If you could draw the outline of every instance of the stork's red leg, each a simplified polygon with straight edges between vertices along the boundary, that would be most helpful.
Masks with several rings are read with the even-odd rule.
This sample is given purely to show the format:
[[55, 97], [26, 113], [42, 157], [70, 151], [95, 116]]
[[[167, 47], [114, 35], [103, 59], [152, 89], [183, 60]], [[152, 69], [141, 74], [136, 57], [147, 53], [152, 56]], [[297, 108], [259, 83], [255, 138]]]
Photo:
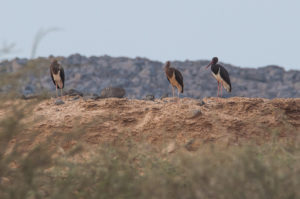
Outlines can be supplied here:
[[217, 97], [219, 97], [219, 80], [218, 83], [218, 90]]
[[56, 85], [56, 96], [58, 99], [58, 94], [57, 87], [57, 83]]
[[223, 84], [220, 84], [221, 94], [221, 98], [222, 96], [222, 90]]
[[172, 89], [173, 99], [174, 97], [174, 88], [172, 84], [171, 87], [172, 85]]

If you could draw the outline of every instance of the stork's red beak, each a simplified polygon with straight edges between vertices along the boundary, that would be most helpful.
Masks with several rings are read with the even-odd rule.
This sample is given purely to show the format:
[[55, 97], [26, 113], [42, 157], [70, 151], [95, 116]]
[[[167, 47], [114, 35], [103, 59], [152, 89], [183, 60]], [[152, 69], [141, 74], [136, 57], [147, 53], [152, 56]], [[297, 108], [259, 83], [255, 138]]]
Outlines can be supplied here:
[[211, 62], [206, 66], [206, 70], [207, 69], [211, 66], [212, 62]]

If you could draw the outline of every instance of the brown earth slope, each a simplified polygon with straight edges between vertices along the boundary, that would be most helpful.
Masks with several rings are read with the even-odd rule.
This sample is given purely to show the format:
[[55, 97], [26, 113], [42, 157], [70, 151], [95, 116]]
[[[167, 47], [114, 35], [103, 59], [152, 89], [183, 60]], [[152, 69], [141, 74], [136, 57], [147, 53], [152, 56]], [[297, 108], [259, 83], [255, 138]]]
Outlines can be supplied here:
[[[117, 143], [123, 140], [145, 141], [152, 144], [167, 143], [173, 142], [179, 145], [194, 145], [198, 146], [203, 143], [216, 142], [228, 144], [238, 144], [248, 141], [254, 141], [260, 143], [271, 140], [275, 137], [280, 139], [293, 138], [300, 134], [300, 99], [276, 99], [272, 100], [256, 98], [244, 98], [236, 97], [227, 99], [209, 98], [205, 98], [202, 102], [198, 100], [189, 98], [184, 98], [177, 102], [170, 98], [159, 100], [151, 101], [124, 99], [115, 99], [85, 100], [81, 98], [73, 101], [72, 97], [64, 97], [65, 104], [58, 106], [54, 104], [54, 99], [46, 100], [39, 103], [34, 109], [33, 113], [26, 121], [35, 121], [23, 130], [21, 134], [17, 135], [16, 139], [22, 139], [26, 147], [32, 147], [42, 142], [51, 140], [56, 145], [60, 145], [63, 149], [68, 149], [76, 143], [81, 142], [91, 145], [96, 145], [106, 143]], [[0, 110], [0, 117], [4, 118], [5, 110]], [[30, 138], [30, 134], [35, 134], [34, 139]]]

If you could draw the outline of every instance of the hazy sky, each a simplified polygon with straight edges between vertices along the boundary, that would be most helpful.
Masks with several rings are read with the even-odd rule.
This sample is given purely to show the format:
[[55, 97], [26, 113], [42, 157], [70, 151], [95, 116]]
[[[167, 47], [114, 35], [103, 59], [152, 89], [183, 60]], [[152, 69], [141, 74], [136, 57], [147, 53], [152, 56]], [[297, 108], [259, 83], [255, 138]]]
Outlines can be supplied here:
[[87, 56], [96, 55], [126, 56], [133, 57], [139, 56], [161, 61], [172, 60], [188, 60], [210, 59], [214, 56], [218, 56], [221, 61], [244, 67], [254, 67], [274, 64], [282, 66], [288, 69], [300, 69], [300, 64], [298, 60], [300, 56], [300, 0], [104, 0], [24, 0], [0, 0], [1, 9], [0, 14], [0, 42], [13, 42], [17, 45], [12, 57], [29, 57], [34, 37], [40, 28], [46, 29], [56, 27], [63, 30], [50, 33], [40, 42], [37, 51], [38, 56], [60, 55], [67, 56], [74, 53], [80, 53]]

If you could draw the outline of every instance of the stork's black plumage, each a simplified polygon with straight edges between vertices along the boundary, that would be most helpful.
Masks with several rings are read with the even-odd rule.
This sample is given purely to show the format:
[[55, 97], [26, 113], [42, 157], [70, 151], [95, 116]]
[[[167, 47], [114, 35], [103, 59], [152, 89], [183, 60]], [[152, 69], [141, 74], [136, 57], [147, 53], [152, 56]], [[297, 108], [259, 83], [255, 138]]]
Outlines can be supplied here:
[[219, 91], [221, 86], [221, 96], [222, 94], [222, 86], [228, 91], [226, 92], [231, 92], [232, 89], [229, 74], [225, 68], [222, 65], [218, 64], [218, 58], [216, 57], [215, 56], [206, 68], [211, 67], [212, 74], [218, 82], [218, 97], [219, 95]]
[[173, 96], [174, 98], [174, 87], [177, 87], [178, 91], [178, 96], [179, 98], [179, 93], [183, 93], [184, 86], [183, 81], [183, 77], [179, 70], [176, 69], [169, 66], [171, 65], [169, 61], [167, 61], [165, 66], [165, 70], [166, 76], [168, 80], [172, 86]]
[[51, 63], [50, 68], [50, 75], [53, 82], [56, 87], [56, 95], [58, 96], [57, 92], [57, 88], [61, 89], [61, 97], [62, 95], [62, 90], [64, 87], [65, 76], [63, 67], [59, 64], [57, 60], [55, 60]]

